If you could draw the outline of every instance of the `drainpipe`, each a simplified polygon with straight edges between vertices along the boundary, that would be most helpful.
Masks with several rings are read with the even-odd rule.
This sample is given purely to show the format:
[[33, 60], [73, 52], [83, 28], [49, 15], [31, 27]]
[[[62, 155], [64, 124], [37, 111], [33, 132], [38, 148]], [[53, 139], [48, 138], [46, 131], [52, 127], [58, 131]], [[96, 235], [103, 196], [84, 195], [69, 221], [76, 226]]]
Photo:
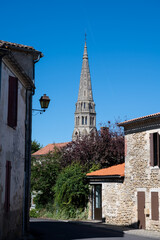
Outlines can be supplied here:
[[32, 123], [32, 90], [28, 89], [30, 90], [26, 90], [26, 112], [25, 131], [25, 167], [24, 186], [25, 184], [24, 191], [24, 200], [23, 217], [23, 235], [27, 235], [29, 232], [29, 218], [30, 200], [30, 183], [31, 165], [31, 141]]
[[1, 79], [2, 75], [1, 77], [2, 69], [2, 55], [0, 58], [0, 99], [1, 97]]
[[[30, 200], [30, 185], [31, 165], [31, 145], [32, 125], [32, 96], [34, 95], [35, 91], [35, 89], [29, 89], [27, 90], [26, 91], [26, 111], [25, 130], [25, 166], [24, 187], [24, 195], [23, 214], [23, 236], [28, 235], [29, 231], [29, 220]], [[40, 54], [39, 54], [37, 59], [35, 60], [33, 60], [33, 83], [35, 83], [35, 63], [39, 61], [40, 57]]]

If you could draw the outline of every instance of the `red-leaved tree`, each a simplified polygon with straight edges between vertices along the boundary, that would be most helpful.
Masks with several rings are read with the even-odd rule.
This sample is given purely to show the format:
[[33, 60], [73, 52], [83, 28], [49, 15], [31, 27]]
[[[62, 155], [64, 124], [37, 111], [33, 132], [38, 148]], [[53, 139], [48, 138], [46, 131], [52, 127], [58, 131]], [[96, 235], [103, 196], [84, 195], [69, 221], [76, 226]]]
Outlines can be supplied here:
[[85, 167], [87, 172], [94, 165], [99, 164], [101, 168], [102, 167], [107, 167], [118, 164], [124, 162], [124, 137], [122, 129], [117, 126], [117, 124], [111, 124], [109, 121], [107, 127], [101, 127], [101, 131], [97, 131], [96, 135], [92, 135], [85, 137], [82, 139], [78, 139], [75, 141], [70, 142], [66, 147], [62, 149], [62, 161], [61, 163], [63, 167], [67, 166], [74, 162], [78, 162]]

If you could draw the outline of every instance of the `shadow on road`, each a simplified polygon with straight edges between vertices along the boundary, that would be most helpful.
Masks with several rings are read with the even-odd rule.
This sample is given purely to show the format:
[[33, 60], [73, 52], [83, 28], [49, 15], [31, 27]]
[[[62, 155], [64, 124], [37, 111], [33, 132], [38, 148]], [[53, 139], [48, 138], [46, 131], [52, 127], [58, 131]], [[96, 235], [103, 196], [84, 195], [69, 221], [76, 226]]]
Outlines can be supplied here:
[[65, 240], [69, 240], [90, 239], [101, 239], [123, 237], [123, 231], [114, 231], [110, 229], [106, 229], [105, 227], [102, 227], [97, 224], [89, 224], [81, 222], [67, 222], [55, 221], [37, 220], [30, 222], [30, 229], [31, 233], [35, 238], [37, 240]]

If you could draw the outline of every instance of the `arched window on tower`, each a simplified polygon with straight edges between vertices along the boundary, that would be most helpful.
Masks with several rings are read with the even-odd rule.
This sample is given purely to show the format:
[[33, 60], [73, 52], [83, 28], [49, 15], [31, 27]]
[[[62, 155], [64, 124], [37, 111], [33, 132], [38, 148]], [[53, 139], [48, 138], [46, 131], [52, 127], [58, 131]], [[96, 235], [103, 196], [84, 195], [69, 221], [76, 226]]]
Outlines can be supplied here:
[[90, 117], [90, 125], [94, 125], [94, 117]]
[[79, 125], [79, 117], [76, 117], [76, 125]]
[[86, 106], [85, 102], [84, 101], [84, 110]]
[[82, 125], [84, 125], [84, 117], [82, 115]]
[[84, 89], [84, 96], [86, 96], [86, 91]]
[[87, 125], [87, 115], [85, 118], [85, 125]]

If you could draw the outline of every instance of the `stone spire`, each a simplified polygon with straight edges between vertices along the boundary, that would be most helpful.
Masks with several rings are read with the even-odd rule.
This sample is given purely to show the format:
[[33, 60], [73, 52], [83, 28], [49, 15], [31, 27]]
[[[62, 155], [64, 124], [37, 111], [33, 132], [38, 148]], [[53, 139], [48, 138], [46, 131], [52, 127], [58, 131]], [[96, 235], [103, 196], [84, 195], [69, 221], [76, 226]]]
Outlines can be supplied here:
[[75, 119], [75, 124], [73, 133], [72, 138], [74, 140], [80, 137], [80, 138], [87, 135], [91, 133], [95, 133], [96, 129], [96, 119], [95, 104], [93, 100], [92, 88], [91, 84], [91, 80], [89, 67], [87, 49], [86, 40], [85, 38], [85, 43], [83, 57], [82, 67], [80, 79], [79, 91], [78, 96], [78, 100], [76, 104]]
[[80, 79], [80, 84], [79, 88], [78, 101], [85, 101], [83, 100], [93, 101], [92, 91], [91, 82], [90, 72], [89, 68], [88, 57], [87, 51], [86, 40], [85, 42], [83, 58], [81, 74]]

